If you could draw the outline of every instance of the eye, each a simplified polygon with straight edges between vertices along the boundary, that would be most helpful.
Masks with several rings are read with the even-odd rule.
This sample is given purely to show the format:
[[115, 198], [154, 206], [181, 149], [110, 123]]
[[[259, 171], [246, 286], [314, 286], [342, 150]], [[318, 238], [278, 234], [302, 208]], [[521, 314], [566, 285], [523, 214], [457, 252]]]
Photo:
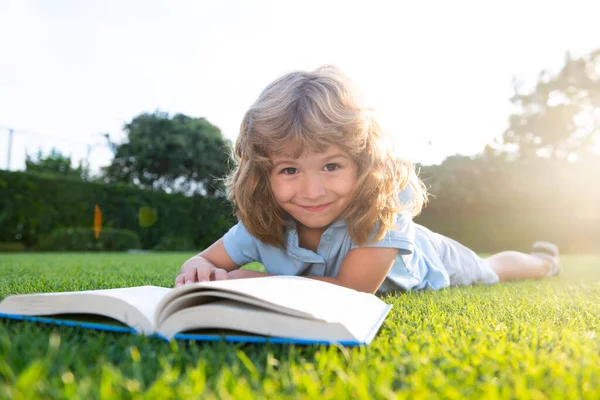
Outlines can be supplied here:
[[282, 169], [280, 173], [284, 174], [291, 175], [295, 174], [297, 171], [297, 169], [292, 167], [288, 167], [283, 169]]
[[332, 163], [333, 164], [328, 164], [325, 166], [325, 170], [329, 172], [333, 172], [339, 169], [340, 167], [340, 165]]

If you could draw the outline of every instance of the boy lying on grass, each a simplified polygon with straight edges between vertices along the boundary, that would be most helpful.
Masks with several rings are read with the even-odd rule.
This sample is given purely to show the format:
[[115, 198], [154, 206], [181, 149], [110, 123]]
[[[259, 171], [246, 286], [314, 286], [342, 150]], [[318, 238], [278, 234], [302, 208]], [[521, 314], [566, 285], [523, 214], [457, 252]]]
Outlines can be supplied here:
[[[175, 280], [176, 285], [202, 281], [254, 277], [274, 274], [301, 275], [371, 293], [431, 288], [438, 289], [453, 285], [492, 284], [500, 281], [539, 278], [558, 274], [560, 270], [558, 248], [551, 243], [536, 242], [530, 255], [508, 250], [483, 259], [463, 245], [413, 222], [412, 218], [419, 213], [427, 200], [427, 193], [412, 164], [394, 155], [389, 137], [382, 130], [346, 77], [335, 67], [323, 67], [311, 72], [294, 72], [284, 75], [267, 86], [245, 115], [235, 147], [236, 168], [227, 180], [229, 195], [239, 222], [210, 247], [185, 262]], [[265, 266], [267, 273], [238, 269], [243, 265], [256, 260]]]

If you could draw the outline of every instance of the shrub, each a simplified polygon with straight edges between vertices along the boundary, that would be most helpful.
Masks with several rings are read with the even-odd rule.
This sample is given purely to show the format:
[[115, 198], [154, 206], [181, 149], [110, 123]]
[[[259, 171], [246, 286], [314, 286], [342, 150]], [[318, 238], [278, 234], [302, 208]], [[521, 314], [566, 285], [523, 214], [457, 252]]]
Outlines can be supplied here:
[[192, 239], [188, 237], [180, 236], [166, 236], [161, 238], [158, 244], [152, 249], [158, 251], [188, 251], [196, 249], [196, 247]]
[[96, 206], [101, 212], [102, 226], [131, 230], [139, 235], [143, 249], [153, 249], [163, 237], [176, 235], [191, 238], [198, 249], [207, 247], [223, 235], [235, 222], [230, 204], [224, 198], [189, 197], [179, 194], [170, 194], [158, 191], [146, 190], [120, 184], [105, 184], [98, 182], [86, 182], [56, 177], [41, 176], [24, 172], [10, 172], [0, 170], [0, 242], [23, 242], [27, 248], [36, 248], [42, 238], [47, 237], [56, 227], [82, 227], [93, 226], [96, 214]]
[[24, 243], [18, 242], [3, 242], [5, 243], [0, 243], [0, 252], [21, 252], [25, 251], [26, 247]]
[[41, 240], [38, 246], [38, 250], [47, 251], [125, 251], [129, 249], [141, 247], [141, 242], [139, 237], [135, 232], [121, 229], [106, 228], [102, 229], [97, 240], [93, 228], [60, 228], [53, 231]]

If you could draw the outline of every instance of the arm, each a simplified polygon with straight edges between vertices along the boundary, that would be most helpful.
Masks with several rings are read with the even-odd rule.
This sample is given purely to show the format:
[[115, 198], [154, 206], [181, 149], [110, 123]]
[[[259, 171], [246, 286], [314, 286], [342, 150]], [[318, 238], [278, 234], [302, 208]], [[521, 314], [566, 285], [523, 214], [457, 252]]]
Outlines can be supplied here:
[[227, 279], [228, 277], [227, 273], [240, 267], [228, 256], [223, 243], [223, 239], [219, 239], [218, 241], [197, 255], [189, 259], [183, 264], [175, 281], [176, 286], [187, 283]]
[[223, 243], [223, 239], [221, 238], [212, 245], [197, 255], [196, 257], [201, 257], [217, 267], [223, 269], [227, 271], [231, 271], [240, 267], [230, 258], [226, 251]]
[[[358, 248], [350, 251], [343, 261], [338, 274], [335, 278], [330, 277], [312, 276], [305, 277], [323, 281], [354, 289], [361, 292], [375, 293], [384, 280], [391, 268], [398, 253], [398, 249], [392, 248]], [[229, 272], [229, 278], [234, 279], [246, 278], [273, 275], [254, 271], [240, 270]]]
[[[398, 248], [373, 248], [357, 248], [349, 251], [342, 263], [336, 279], [339, 282], [331, 282], [360, 291], [371, 293], [375, 293], [384, 281], [394, 262], [398, 253]], [[320, 280], [330, 281], [330, 278]]]

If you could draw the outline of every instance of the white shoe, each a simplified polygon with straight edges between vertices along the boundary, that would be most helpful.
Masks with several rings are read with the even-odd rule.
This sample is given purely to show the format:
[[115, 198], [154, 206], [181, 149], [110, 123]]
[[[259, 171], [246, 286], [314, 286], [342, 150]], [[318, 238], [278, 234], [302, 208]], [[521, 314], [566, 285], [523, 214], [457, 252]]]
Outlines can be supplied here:
[[559, 249], [555, 244], [548, 242], [538, 241], [533, 244], [531, 255], [537, 256], [542, 258], [551, 262], [551, 267], [546, 276], [553, 276], [557, 275], [561, 272], [562, 266], [559, 257]]

